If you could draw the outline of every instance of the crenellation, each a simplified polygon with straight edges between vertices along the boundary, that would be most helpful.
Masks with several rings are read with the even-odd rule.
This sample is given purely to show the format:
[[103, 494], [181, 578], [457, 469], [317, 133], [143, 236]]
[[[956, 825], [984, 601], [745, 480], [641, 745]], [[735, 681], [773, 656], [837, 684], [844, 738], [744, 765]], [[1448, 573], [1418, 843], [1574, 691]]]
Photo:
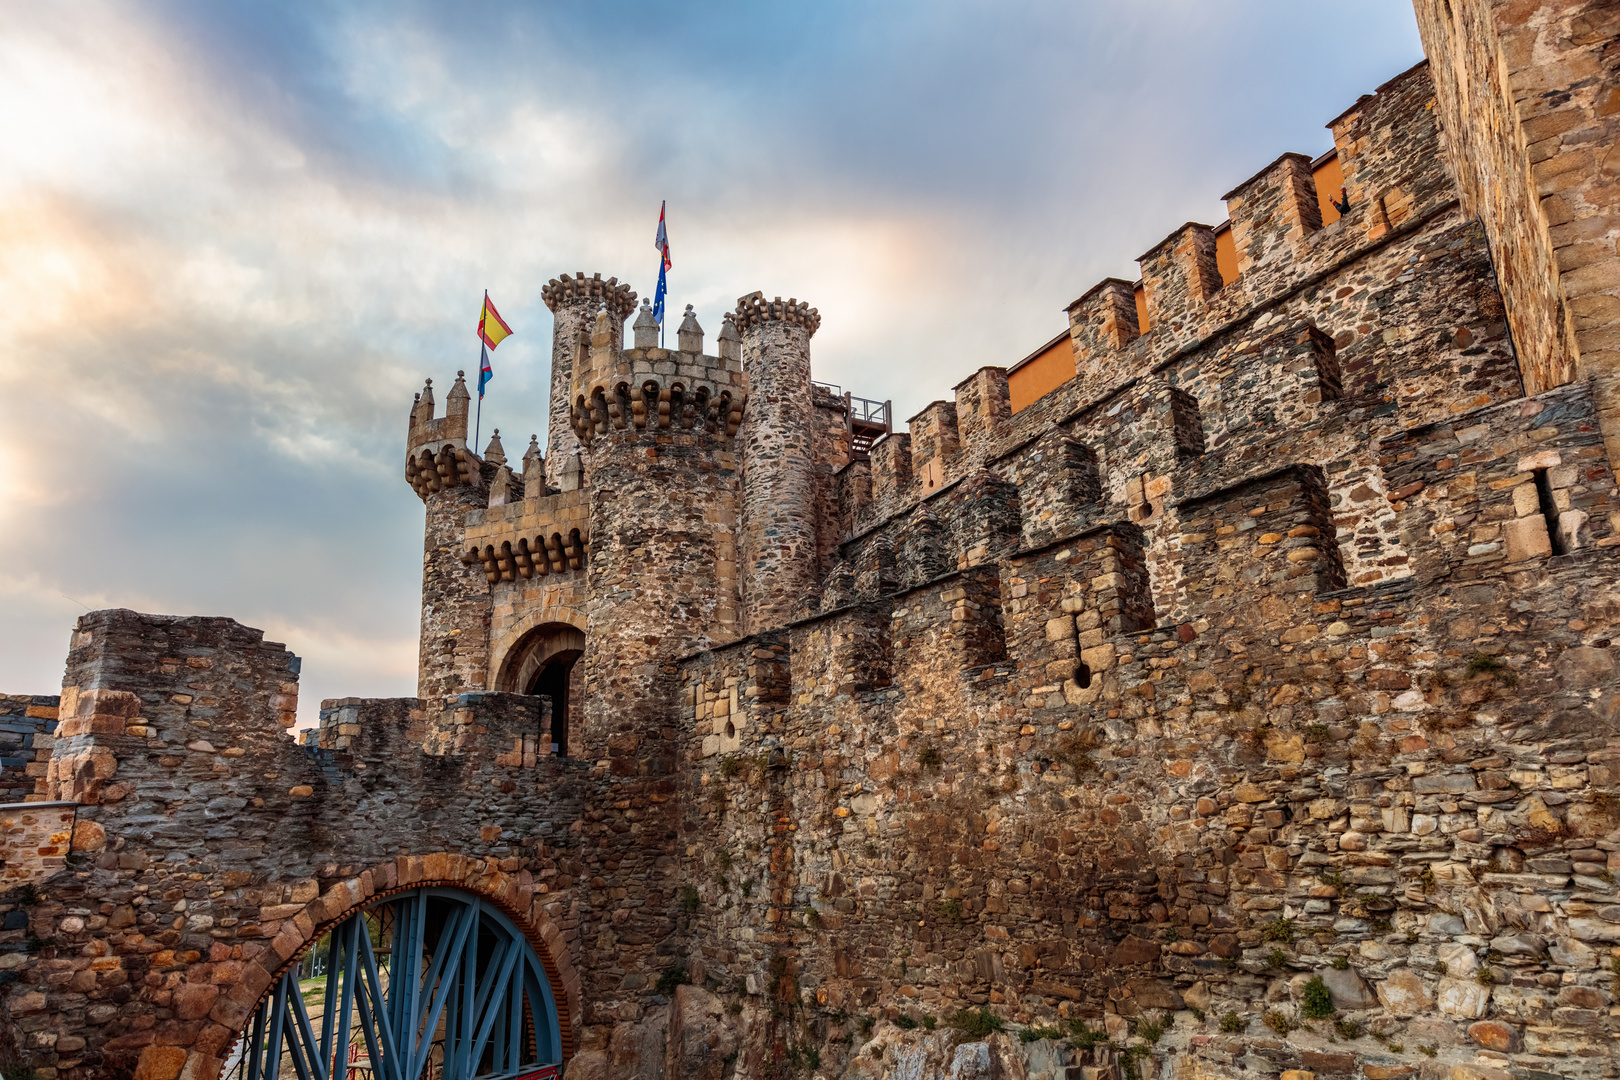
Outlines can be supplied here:
[[1077, 373], [1084, 396], [1094, 396], [1133, 376], [1149, 343], [1138, 345], [1143, 333], [1139, 328], [1133, 284], [1122, 279], [1108, 278], [1098, 284], [1069, 306], [1070, 333], [1074, 346]]
[[[1131, 281], [1107, 278], [1067, 309], [1076, 374], [1013, 413], [1006, 368], [983, 366], [895, 434], [838, 388], [812, 382], [810, 343], [822, 316], [800, 300], [741, 296], [708, 356], [691, 307], [667, 350], [645, 302], [624, 347], [636, 295], [617, 280], [564, 275], [543, 290], [555, 316], [551, 442], [509, 463], [496, 431], [481, 457], [466, 442], [467, 389], [460, 379], [437, 418], [430, 382], [411, 408], [406, 475], [425, 508], [418, 696], [324, 700], [317, 729], [292, 741], [300, 662], [234, 621], [96, 611], [77, 623], [60, 698], [0, 698], [0, 784], [34, 801], [0, 807], [0, 964], [12, 1041], [54, 1079], [217, 1077], [270, 992], [341, 919], [421, 884], [490, 905], [534, 948], [554, 997], [558, 1059], [587, 1080], [728, 1080], [783, 1075], [793, 1061], [840, 1080], [949, 1077], [1450, 1080], [1611, 1077], [1620, 896], [1620, 667], [1614, 654], [1620, 495], [1608, 446], [1610, 379], [1519, 350], [1509, 327], [1536, 328], [1535, 304], [1567, 287], [1589, 344], [1596, 282], [1555, 281], [1527, 248], [1529, 198], [1493, 200], [1473, 219], [1485, 177], [1536, 173], [1504, 125], [1512, 108], [1543, 125], [1544, 102], [1497, 102], [1486, 131], [1462, 131], [1465, 79], [1486, 60], [1542, 80], [1559, 49], [1590, 69], [1606, 16], [1521, 5], [1418, 1], [1426, 38], [1444, 37], [1445, 72], [1419, 64], [1331, 122], [1345, 193], [1317, 191], [1332, 161], [1286, 154], [1229, 196], [1240, 275], [1221, 281], [1217, 229], [1186, 223], [1142, 257], [1145, 321]], [[1557, 188], [1586, 222], [1599, 184], [1590, 168]], [[983, 1039], [945, 1028], [965, 1010], [1008, 1027]], [[1584, 131], [1601, 129], [1594, 90], [1570, 98]], [[1544, 161], [1584, 161], [1561, 141]], [[1537, 56], [1491, 52], [1533, 40]]]
[[957, 471], [952, 469], [960, 450], [957, 410], [954, 402], [934, 401], [907, 422], [911, 440], [913, 479], [921, 496], [939, 489]]
[[962, 452], [970, 462], [983, 462], [1004, 427], [1012, 416], [1007, 370], [1001, 367], [985, 366], [955, 386], [955, 404]]
[[911, 491], [913, 478], [911, 439], [909, 434], [896, 432], [888, 435], [874, 443], [870, 452], [873, 499], [872, 508], [874, 515], [883, 516], [892, 512], [905, 502]]
[[1238, 256], [1239, 279], [1271, 270], [1274, 264], [1296, 261], [1307, 237], [1322, 228], [1320, 208], [1317, 200], [1309, 155], [1287, 152], [1259, 173], [1222, 196], [1227, 206]]
[[1199, 336], [1210, 316], [1207, 302], [1224, 288], [1217, 262], [1214, 231], [1210, 226], [1188, 222], [1136, 260], [1141, 266], [1150, 326], [1161, 338], [1168, 337], [1182, 341]]

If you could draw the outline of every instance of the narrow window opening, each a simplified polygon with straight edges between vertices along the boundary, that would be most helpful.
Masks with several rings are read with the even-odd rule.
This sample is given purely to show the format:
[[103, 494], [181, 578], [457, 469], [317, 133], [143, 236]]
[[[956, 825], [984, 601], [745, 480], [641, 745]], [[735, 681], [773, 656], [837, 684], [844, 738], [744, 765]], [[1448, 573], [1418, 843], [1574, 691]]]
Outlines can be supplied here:
[[1092, 674], [1089, 666], [1082, 662], [1077, 665], [1074, 671], [1073, 677], [1075, 682], [1079, 688], [1084, 689], [1091, 687]]
[[1559, 513], [1547, 469], [1543, 468], [1533, 470], [1533, 475], [1541, 513], [1545, 519], [1552, 555], [1562, 555], [1567, 553], [1563, 538], [1559, 531]]
[[725, 738], [729, 740], [736, 738], [736, 731], [734, 723], [728, 719], [725, 726]]
[[1174, 439], [1179, 457], [1193, 457], [1205, 453], [1205, 448], [1200, 409], [1196, 398], [1186, 391], [1171, 387], [1170, 394]]

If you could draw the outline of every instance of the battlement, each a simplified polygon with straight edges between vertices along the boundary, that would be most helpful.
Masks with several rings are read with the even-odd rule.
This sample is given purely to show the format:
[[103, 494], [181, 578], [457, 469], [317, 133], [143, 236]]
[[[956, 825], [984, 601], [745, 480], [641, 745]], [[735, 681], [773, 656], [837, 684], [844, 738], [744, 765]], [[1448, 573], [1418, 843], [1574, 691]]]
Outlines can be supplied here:
[[636, 293], [626, 284], [620, 284], [615, 276], [603, 281], [599, 272], [588, 279], [583, 271], [577, 271], [573, 278], [566, 275], [551, 280], [542, 289], [542, 299], [554, 313], [562, 306], [579, 302], [588, 302], [611, 312], [621, 324], [635, 309]]
[[482, 486], [482, 461], [466, 443], [470, 395], [465, 384], [464, 372], [458, 371], [455, 383], [447, 396], [445, 416], [436, 418], [431, 378], [427, 380], [423, 391], [417, 395], [412, 407], [408, 432], [405, 477], [415, 492], [424, 499], [431, 493], [463, 485], [474, 487]]
[[739, 298], [732, 319], [740, 331], [769, 322], [784, 322], [803, 326], [812, 337], [820, 326], [820, 316], [818, 311], [807, 303], [791, 298], [785, 302], [779, 296], [767, 302], [760, 291], [756, 291]]

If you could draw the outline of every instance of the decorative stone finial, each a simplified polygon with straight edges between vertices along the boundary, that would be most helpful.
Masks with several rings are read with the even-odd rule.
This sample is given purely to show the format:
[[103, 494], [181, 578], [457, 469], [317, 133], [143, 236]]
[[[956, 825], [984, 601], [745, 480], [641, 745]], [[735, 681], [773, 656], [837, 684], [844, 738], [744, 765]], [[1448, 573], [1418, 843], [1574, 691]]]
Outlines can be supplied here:
[[495, 428], [483, 456], [486, 462], [496, 465], [504, 465], [507, 461], [499, 436], [499, 429]]
[[578, 490], [582, 482], [582, 464], [580, 456], [576, 450], [565, 463], [559, 478], [559, 488], [565, 492]]
[[718, 354], [722, 360], [741, 361], [741, 347], [740, 336], [732, 313], [727, 312], [724, 318], [722, 327], [718, 335]]
[[678, 350], [685, 353], [701, 354], [703, 347], [703, 340], [704, 332], [695, 317], [693, 306], [688, 304], [685, 311], [685, 316], [678, 330]]
[[652, 310], [650, 301], [643, 298], [641, 308], [633, 325], [634, 339], [634, 348], [641, 350], [657, 347], [659, 327]]
[[543, 457], [537, 441], [537, 436], [531, 433], [531, 441], [523, 457], [523, 476], [528, 494], [533, 495], [533, 489], [529, 489], [529, 485], [541, 483], [543, 474]]

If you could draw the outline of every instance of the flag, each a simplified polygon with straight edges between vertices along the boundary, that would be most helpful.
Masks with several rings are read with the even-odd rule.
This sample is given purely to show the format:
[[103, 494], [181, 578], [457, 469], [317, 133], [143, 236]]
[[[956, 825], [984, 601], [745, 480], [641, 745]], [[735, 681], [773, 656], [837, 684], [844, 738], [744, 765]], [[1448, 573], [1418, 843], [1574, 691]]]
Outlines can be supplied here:
[[507, 337], [513, 333], [498, 313], [490, 300], [486, 291], [478, 325], [478, 335], [489, 349], [494, 349]]
[[486, 290], [484, 301], [478, 324], [477, 333], [483, 344], [481, 348], [481, 362], [478, 380], [478, 390], [480, 400], [484, 396], [486, 384], [492, 379], [493, 375], [489, 357], [489, 350], [497, 347], [504, 339], [512, 334], [510, 327], [503, 320], [489, 298]]
[[665, 219], [665, 203], [661, 202], [660, 216], [655, 237], [655, 248], [661, 252], [661, 259], [658, 282], [654, 298], [653, 313], [656, 322], [661, 326], [663, 321], [665, 299], [667, 290], [666, 275], [672, 264], [670, 258]]
[[655, 239], [655, 248], [662, 253], [662, 270], [666, 271], [673, 267], [670, 259], [665, 218], [665, 203], [661, 202], [660, 216]]

